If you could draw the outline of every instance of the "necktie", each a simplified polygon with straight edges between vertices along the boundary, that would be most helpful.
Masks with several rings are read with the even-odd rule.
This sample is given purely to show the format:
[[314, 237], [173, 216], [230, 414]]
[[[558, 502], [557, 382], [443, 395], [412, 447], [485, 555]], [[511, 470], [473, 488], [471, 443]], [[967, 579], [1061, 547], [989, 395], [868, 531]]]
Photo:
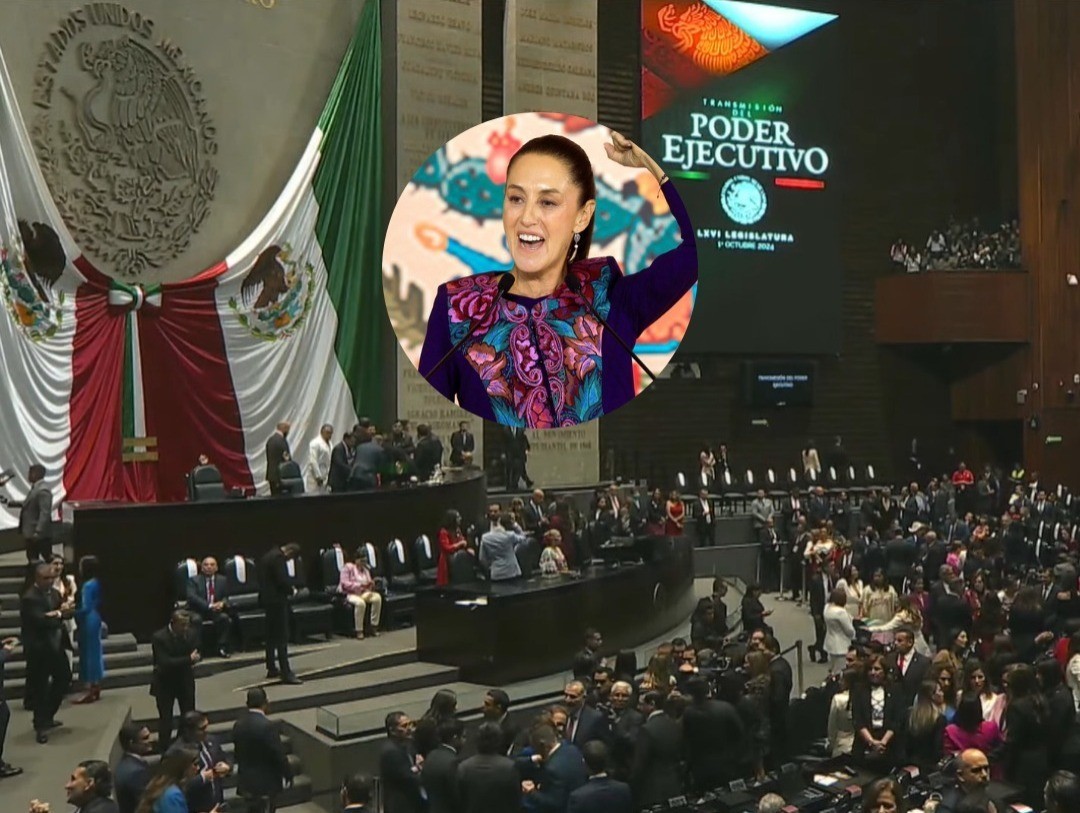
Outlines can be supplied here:
[[578, 719], [577, 716], [573, 716], [568, 722], [566, 730], [566, 740], [569, 742], [573, 742], [574, 733], [576, 732], [576, 727]]
[[208, 603], [212, 605], [215, 601], [214, 581], [212, 577], [207, 579], [207, 587]]
[[905, 673], [906, 658], [903, 654], [898, 657], [898, 668], [902, 675]]

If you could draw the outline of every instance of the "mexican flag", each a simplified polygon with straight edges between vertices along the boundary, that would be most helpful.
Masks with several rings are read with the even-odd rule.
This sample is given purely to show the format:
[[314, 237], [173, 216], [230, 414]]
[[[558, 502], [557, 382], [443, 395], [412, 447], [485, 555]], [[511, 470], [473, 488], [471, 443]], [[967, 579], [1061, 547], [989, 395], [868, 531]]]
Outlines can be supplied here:
[[[380, 264], [381, 246], [380, 31], [378, 2], [368, 2], [318, 123], [287, 185], [256, 229], [218, 263], [177, 284], [153, 285], [115, 279], [84, 256], [60, 215], [42, 175], [0, 53], [0, 359], [0, 469], [15, 468], [20, 476], [8, 486], [8, 495], [20, 499], [27, 489], [26, 472], [32, 462], [43, 463], [56, 500], [184, 500], [186, 475], [204, 453], [220, 470], [227, 485], [266, 493], [264, 445], [279, 421], [290, 421], [292, 456], [304, 467], [308, 445], [326, 422], [333, 425], [338, 439], [363, 413], [378, 417], [382, 312]], [[18, 514], [0, 510], [0, 528], [14, 526]]]

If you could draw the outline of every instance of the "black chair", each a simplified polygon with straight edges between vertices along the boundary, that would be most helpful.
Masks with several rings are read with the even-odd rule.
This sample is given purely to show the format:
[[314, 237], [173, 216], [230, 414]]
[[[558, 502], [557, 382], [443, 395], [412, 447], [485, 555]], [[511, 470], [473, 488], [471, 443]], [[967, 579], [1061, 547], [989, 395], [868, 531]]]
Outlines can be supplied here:
[[209, 501], [226, 499], [227, 495], [220, 471], [214, 465], [205, 465], [197, 467], [188, 474], [189, 501]]
[[265, 633], [265, 615], [259, 604], [256, 566], [252, 559], [240, 556], [233, 556], [226, 560], [224, 570], [229, 592], [229, 605], [234, 610], [237, 623], [237, 632], [242, 648], [246, 648], [251, 642], [264, 639]]
[[174, 572], [174, 608], [181, 609], [187, 607], [187, 589], [189, 581], [199, 574], [199, 566], [195, 559], [189, 558], [178, 563]]
[[315, 635], [323, 635], [329, 640], [333, 626], [333, 611], [329, 604], [321, 600], [321, 591], [311, 592], [303, 559], [299, 555], [287, 563], [290, 583], [297, 590], [289, 601], [290, 619], [290, 629], [294, 643]]
[[458, 550], [449, 559], [449, 580], [452, 585], [462, 585], [477, 582], [476, 566], [474, 556], [465, 550]]
[[383, 557], [382, 552], [378, 550], [374, 544], [370, 542], [366, 542], [361, 547], [365, 549], [367, 553], [368, 566], [374, 579], [385, 579], [386, 573], [386, 569]]
[[397, 538], [390, 540], [387, 547], [387, 565], [389, 573], [389, 586], [395, 592], [399, 591], [410, 592], [415, 590], [417, 585], [417, 576], [412, 570], [406, 554], [405, 545]]
[[437, 561], [431, 541], [427, 535], [422, 535], [413, 542], [413, 558], [419, 582], [425, 584], [434, 583], [437, 577]]
[[305, 490], [302, 472], [299, 464], [293, 460], [289, 460], [282, 463], [279, 467], [279, 472], [282, 494], [295, 495], [303, 494]]

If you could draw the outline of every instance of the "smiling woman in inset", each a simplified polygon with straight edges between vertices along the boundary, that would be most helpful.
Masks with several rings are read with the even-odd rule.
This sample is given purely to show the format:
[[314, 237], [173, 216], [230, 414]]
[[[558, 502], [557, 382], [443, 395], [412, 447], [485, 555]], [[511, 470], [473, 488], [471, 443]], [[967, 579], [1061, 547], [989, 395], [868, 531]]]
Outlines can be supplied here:
[[[510, 279], [500, 284], [503, 272], [469, 276], [440, 285], [431, 313], [418, 369], [441, 394], [478, 416], [508, 426], [547, 428], [577, 425], [613, 411], [635, 397], [631, 356], [611, 334], [613, 330], [631, 348], [639, 336], [683, 297], [699, 279], [694, 233], [682, 202], [660, 167], [641, 148], [614, 132], [611, 144], [604, 145], [611, 160], [625, 167], [647, 169], [657, 180], [681, 231], [682, 242], [639, 273], [625, 277], [613, 256], [589, 258], [596, 203], [596, 184], [592, 166], [584, 149], [563, 136], [548, 135], [530, 140], [513, 157], [508, 165], [502, 222], [513, 262]], [[442, 358], [460, 341], [462, 345], [439, 366]], [[609, 323], [611, 330], [604, 329], [592, 308]]]

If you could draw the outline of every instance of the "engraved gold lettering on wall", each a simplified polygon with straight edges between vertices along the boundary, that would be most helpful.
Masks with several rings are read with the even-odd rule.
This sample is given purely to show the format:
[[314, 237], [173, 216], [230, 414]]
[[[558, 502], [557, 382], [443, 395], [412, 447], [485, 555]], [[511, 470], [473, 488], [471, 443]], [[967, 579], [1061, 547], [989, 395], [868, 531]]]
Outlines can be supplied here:
[[397, 38], [398, 186], [403, 189], [415, 171], [432, 152], [459, 133], [481, 122], [481, 0], [402, 0], [398, 5]]
[[153, 20], [118, 3], [94, 2], [70, 12], [46, 39], [34, 78], [33, 103], [38, 110], [31, 127], [32, 140], [45, 177], [62, 217], [86, 254], [106, 272], [133, 278], [182, 254], [208, 214], [218, 177], [213, 159], [218, 150], [216, 129], [208, 111], [201, 83], [186, 61], [181, 45], [158, 33]]
[[555, 111], [596, 119], [596, 57], [597, 17], [596, 0], [510, 0], [507, 6], [507, 33], [504, 54], [504, 101], [506, 114], [528, 111]]
[[483, 466], [483, 421], [446, 399], [425, 381], [399, 346], [398, 351], [398, 415], [409, 420], [414, 431], [417, 424], [425, 423], [431, 426], [434, 434], [442, 441], [444, 448], [444, 466], [449, 466], [450, 437], [457, 429], [461, 421], [466, 421], [475, 437], [476, 446], [473, 456], [475, 465]]
[[527, 469], [530, 478], [542, 487], [565, 487], [595, 484], [600, 479], [599, 462], [599, 421], [592, 421], [583, 425], [558, 429], [527, 431], [530, 447]]
[[[481, 123], [481, 0], [400, 0], [397, 5], [397, 188], [404, 189], [414, 173], [432, 153], [457, 134]], [[476, 438], [475, 463], [483, 464], [482, 421], [444, 398], [430, 387], [399, 347], [398, 360], [398, 413], [416, 423], [428, 423], [443, 441], [448, 459], [450, 436], [460, 421], [468, 421]], [[417, 344], [422, 342], [429, 304], [415, 285], [406, 288], [397, 276], [384, 277], [388, 306], [398, 311], [391, 314], [398, 336], [407, 335]]]

